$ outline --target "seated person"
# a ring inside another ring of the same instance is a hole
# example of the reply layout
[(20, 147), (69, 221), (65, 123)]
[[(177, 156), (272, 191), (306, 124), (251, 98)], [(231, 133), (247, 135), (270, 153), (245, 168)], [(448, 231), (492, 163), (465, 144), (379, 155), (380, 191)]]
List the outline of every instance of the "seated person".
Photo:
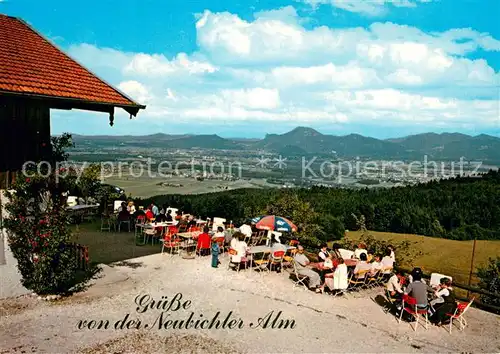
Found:
[(334, 243), (332, 246), (332, 251), (329, 253), (331, 254), (333, 259), (338, 259), (342, 258), (342, 256), (339, 250), (341, 249), (341, 245), (337, 243)]
[(166, 219), (166, 215), (165, 214), (160, 212), (156, 217), (155, 220), (157, 222), (164, 222), (168, 219)]
[(133, 215), (133, 216), (136, 220), (138, 216), (145, 216), (145, 212), (144, 212), (143, 208), (140, 207), (138, 210), (137, 209)]
[(371, 270), (371, 264), (367, 262), (367, 254), (365, 253), (361, 253), (360, 256), (360, 260), (356, 265), (355, 270), (354, 268), (354, 273), (358, 279), (364, 279), (365, 275)]
[(315, 290), (317, 293), (321, 293), (322, 291), (320, 275), (312, 270), (313, 269), (308, 268), (310, 262), (306, 255), (304, 254), (304, 250), (303, 246), (299, 245), (296, 253), (294, 257), (295, 266), (298, 274), (303, 276), (307, 276), (309, 281), (308, 283), (311, 290)]
[(330, 256), (330, 254), (327, 249), (327, 244), (322, 244), (321, 247), (320, 251), (318, 254), (318, 261), (323, 262)]
[[(354, 252), (354, 253), (353, 257), (357, 259), (361, 259), (360, 256), (364, 253), (366, 257), (368, 253), (366, 249), (366, 245), (363, 243), (359, 243), (356, 248)], [(367, 261), (367, 256), (366, 259)]]
[(192, 227), (195, 227), (197, 225), (197, 221), (195, 220), (194, 216), (190, 215), (188, 219), (187, 225), (188, 229)]
[[(240, 233), (239, 232), (235, 232), (232, 236), (230, 243), (230, 248), (236, 250), (237, 246), (237, 244), (239, 241), (239, 237)], [(214, 236), (215, 238), (215, 233)]]
[(455, 298), (451, 284), (451, 280), (448, 278), (442, 278), (439, 285), (434, 293), (434, 298), (430, 303), (430, 307), (431, 317), (429, 318), (430, 322), (439, 325), (443, 323), (450, 318), (446, 316), (447, 312), (453, 314), (457, 306)]
[[(286, 246), (277, 241), (273, 236), (271, 240), (270, 258), (271, 260), (274, 256), (275, 252), (280, 252), (280, 251), (284, 252), (283, 257), (285, 256), (288, 250)], [(280, 267), (275, 268), (275, 269), (278, 273), (282, 271), (281, 270)]]
[(389, 279), (388, 283), (386, 284), (386, 288), (391, 298), (396, 299), (402, 299), (403, 292), (400, 281), (401, 278), (404, 277), (404, 272), (400, 270), (397, 270)]
[(387, 248), (390, 253), (390, 256), (394, 264), (396, 261), (395, 254), (394, 249), (395, 248), (391, 245), (390, 244)]
[[(237, 254), (231, 256), (231, 263), (242, 264), (240, 263), (245, 263), (245, 267), (246, 265), (247, 259), (246, 257), (248, 249), (248, 246), (244, 240), (245, 236), (241, 233), (236, 233), (236, 238), (237, 236), (238, 240), (235, 244), (234, 250), (238, 253)], [(216, 234), (215, 233), (214, 238), (216, 238), (215, 236)]]
[(386, 253), (384, 257), (382, 258), (381, 263), (384, 275), (385, 274), (389, 274), (391, 273), (394, 266), (394, 262), (391, 257), (391, 252), (390, 250), (386, 250)]
[(422, 280), (422, 270), (419, 268), (414, 268), (411, 273), (413, 281), (408, 285), (404, 292), (406, 294), (416, 299), (417, 304), (417, 308), (426, 309), (428, 305), (428, 301), (427, 294), (428, 287)]
[(198, 236), (197, 243), (197, 248), (196, 248), (200, 256), (205, 256), (210, 254), (211, 238), (208, 232), (209, 232), (209, 228), (208, 227), (204, 227), (203, 232)]
[(372, 250), (368, 250), (367, 253), (367, 260), (370, 264), (371, 263), (374, 257), (374, 251)]
[(117, 219), (119, 221), (130, 221), (130, 214), (126, 208), (125, 206), (118, 214)]
[[(220, 227), (217, 227), (217, 231), (214, 235), (213, 237), (216, 238), (225, 238), (224, 228), (222, 226), (218, 226)], [(238, 238), (240, 238), (239, 235)]]
[(338, 259), (338, 264), (333, 274), (333, 290), (343, 290), (347, 289), (348, 285), (348, 270), (342, 258)]
[(284, 251), (286, 255), (287, 249), (288, 251), (287, 247), (279, 242), (273, 237), (271, 241), (272, 242), (271, 249), (271, 255), (278, 251)]
[(155, 219), (155, 217), (150, 207), (149, 206), (145, 213), (146, 217), (146, 221), (150, 221), (154, 219)]
[(166, 221), (168, 222), (172, 222), (173, 220), (172, 214), (172, 210), (168, 210), (166, 214), (165, 213)]
[(117, 211), (119, 214), (122, 210), (126, 210), (127, 208), (127, 206), (125, 202), (122, 202), (120, 206)]
[(373, 260), (371, 263), (370, 275), (373, 276), (382, 270), (382, 266), (381, 259), (380, 255), (377, 254), (373, 256)]

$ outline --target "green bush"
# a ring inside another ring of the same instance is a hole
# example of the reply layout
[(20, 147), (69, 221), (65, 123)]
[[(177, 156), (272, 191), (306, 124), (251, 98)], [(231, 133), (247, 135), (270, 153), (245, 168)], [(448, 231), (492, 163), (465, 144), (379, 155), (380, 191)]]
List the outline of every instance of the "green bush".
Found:
[(27, 176), (18, 178), (7, 195), (9, 201), (5, 207), (9, 214), (4, 223), (7, 230), (9, 246), (18, 263), (18, 269), (22, 277), (22, 285), (40, 295), (55, 294), (64, 294), (84, 289), (88, 283), (97, 273), (99, 269), (91, 266), (87, 271), (80, 271), (79, 266), (80, 260), (75, 257), (75, 251), (71, 241), (71, 233), (68, 226), (69, 221), (66, 209), (66, 199), (62, 194), (72, 188), (74, 181), (70, 178), (62, 178), (60, 171), (56, 169), (58, 158), (65, 156), (60, 150), (67, 146), (71, 136), (65, 136), (53, 140), (54, 155), (53, 160), (48, 159), (49, 165), (44, 166), (45, 170), (38, 171), (34, 170), (26, 171)]
[(411, 268), (419, 265), (413, 262), (424, 254), (414, 246), (418, 243), (405, 240), (403, 241), (398, 241), (390, 239), (388, 240), (381, 240), (375, 238), (366, 231), (359, 240), (353, 240), (346, 236), (339, 242), (344, 248), (354, 250), (357, 244), (362, 243), (366, 244), (368, 251), (372, 251), (376, 254), (380, 254), (383, 258), (389, 245), (393, 246), (396, 256), (396, 261), (399, 266)]
[[(484, 267), (478, 268), (477, 275), (480, 280), (479, 286), (486, 291), (500, 295), (500, 256), (495, 259), (490, 258), (488, 264)], [(495, 306), (500, 307), (500, 299), (497, 297), (485, 295), (482, 295), (480, 300), (486, 304)]]

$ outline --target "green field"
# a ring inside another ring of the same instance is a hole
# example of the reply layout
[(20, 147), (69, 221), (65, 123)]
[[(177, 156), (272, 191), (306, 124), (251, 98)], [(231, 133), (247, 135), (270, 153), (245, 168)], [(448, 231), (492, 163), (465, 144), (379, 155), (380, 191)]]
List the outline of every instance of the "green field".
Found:
[[(416, 242), (415, 247), (422, 251), (423, 255), (419, 257), (413, 262), (415, 266), (421, 267), (425, 273), (437, 272), (443, 274), (453, 277), (454, 281), (463, 284), (468, 284), (473, 246), (473, 241), (459, 241), (408, 234), (403, 234), (369, 231), (368, 234), (372, 235), (375, 239), (400, 241), (407, 240), (412, 242)], [(478, 267), (485, 265), (490, 257), (493, 258), (500, 255), (500, 241), (483, 241), (481, 240), (476, 242), (475, 258), (474, 265), (474, 273)], [(347, 234), (350, 239), (356, 240), (360, 238), (363, 233), (359, 231), (352, 231)], [(477, 279), (473, 277), (473, 283), (477, 282)]]
[[(135, 197), (144, 198), (167, 194), (200, 194), (214, 192), (220, 192), (226, 190), (231, 190), (245, 188), (274, 188), (277, 186), (267, 183), (265, 179), (255, 179), (230, 181), (216, 180), (207, 180), (199, 181), (193, 178), (185, 177), (174, 177), (166, 178), (142, 176), (138, 177), (125, 175), (106, 178), (106, 183), (118, 186), (124, 189), (127, 195), (131, 194)], [(157, 185), (162, 182), (173, 184), (183, 185), (178, 187)]]

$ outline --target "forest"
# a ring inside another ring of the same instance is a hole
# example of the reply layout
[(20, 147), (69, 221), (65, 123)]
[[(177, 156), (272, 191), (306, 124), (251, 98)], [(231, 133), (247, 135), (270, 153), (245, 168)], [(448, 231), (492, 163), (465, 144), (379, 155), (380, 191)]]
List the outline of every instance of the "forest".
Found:
[[(364, 219), (364, 226), (367, 230), (415, 234), (459, 240), (481, 239), (486, 240), (500, 240), (500, 172), (492, 170), (478, 177), (460, 177), (410, 186), (389, 188), (368, 188), (357, 190), (317, 187), (298, 189), (245, 189), (198, 195), (163, 195), (136, 201), (142, 205), (147, 205), (153, 201), (157, 204), (176, 207), (185, 212), (204, 217), (220, 216), (239, 224), (252, 217), (276, 211), (302, 225), (311, 224), (318, 225), (322, 233), (315, 238), (328, 240), (341, 238), (345, 230), (356, 230), (360, 228), (360, 220)], [(309, 220), (302, 222), (305, 217)], [(277, 205), (281, 207), (272, 208)]]

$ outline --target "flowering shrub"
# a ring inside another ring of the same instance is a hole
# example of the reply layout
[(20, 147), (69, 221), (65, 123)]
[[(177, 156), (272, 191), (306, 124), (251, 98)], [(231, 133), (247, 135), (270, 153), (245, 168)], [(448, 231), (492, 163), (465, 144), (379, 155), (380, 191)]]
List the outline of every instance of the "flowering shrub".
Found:
[[(12, 252), (18, 263), (18, 269), (22, 277), (22, 285), (40, 295), (53, 294), (62, 294), (83, 289), (96, 271), (96, 267), (83, 273), (79, 271), (79, 261), (75, 256), (74, 249), (71, 243), (71, 233), (68, 226), (68, 217), (66, 209), (66, 197), (62, 194), (71, 188), (74, 180), (67, 178), (61, 178), (55, 163), (57, 159), (53, 159), (43, 170), (35, 170), (25, 171), (26, 176), (19, 177), (7, 194), (9, 201), (5, 207), (9, 214), (5, 220), (5, 227), (8, 232), (8, 241)], [(68, 136), (64, 136), (58, 140), (53, 140), (54, 156), (62, 156), (59, 150), (67, 146)]]

